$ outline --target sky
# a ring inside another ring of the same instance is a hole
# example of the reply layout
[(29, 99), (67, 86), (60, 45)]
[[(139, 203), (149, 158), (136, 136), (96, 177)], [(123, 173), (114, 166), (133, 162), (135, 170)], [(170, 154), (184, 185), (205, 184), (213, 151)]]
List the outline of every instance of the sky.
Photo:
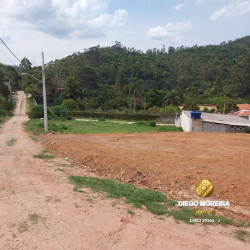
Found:
[[(25, 57), (29, 59), (33, 66), (41, 65), (41, 52), (44, 51), (45, 57), (45, 63), (68, 56), (76, 52), (82, 52), (86, 49), (98, 45), (102, 47), (115, 45), (115, 41), (119, 41), (125, 46), (146, 52), (149, 49), (173, 46), (186, 46), (216, 44), (250, 35), (250, 0), (1, 0), (0, 13), (0, 37), (20, 60)], [(17, 60), (0, 41), (0, 63), (11, 65), (20, 65)]]

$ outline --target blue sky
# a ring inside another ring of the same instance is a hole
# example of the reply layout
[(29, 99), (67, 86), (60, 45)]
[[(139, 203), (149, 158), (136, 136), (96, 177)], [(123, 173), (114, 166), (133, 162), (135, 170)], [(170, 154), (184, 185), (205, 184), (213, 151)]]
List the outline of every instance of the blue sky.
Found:
[[(142, 0), (41, 0), (37, 1), (31, 0), (1, 0), (0, 19), (0, 36), (20, 59), (26, 57), (35, 65), (41, 65), (41, 51), (44, 51), (46, 62), (64, 57), (78, 51), (82, 52), (86, 48), (97, 45), (104, 46), (112, 46), (116, 40), (121, 42), (125, 46), (145, 51), (148, 49), (172, 46), (176, 47), (182, 45), (186, 46), (214, 44), (219, 44), (224, 41), (233, 40), (250, 34), (250, 0)], [(0, 62), (7, 64), (19, 63), (0, 43)]]

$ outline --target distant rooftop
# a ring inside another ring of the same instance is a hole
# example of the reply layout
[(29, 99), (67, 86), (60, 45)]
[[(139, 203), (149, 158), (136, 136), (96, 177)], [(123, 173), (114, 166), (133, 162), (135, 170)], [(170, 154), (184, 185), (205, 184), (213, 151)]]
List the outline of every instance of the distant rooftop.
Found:
[[(201, 112), (201, 118), (203, 121), (217, 123), (232, 125), (237, 126), (250, 126), (250, 121), (246, 119), (242, 118), (238, 116), (226, 115), (221, 114), (217, 114), (207, 113)], [(191, 118), (191, 111), (182, 111), (190, 118)]]
[(239, 109), (239, 111), (245, 110), (243, 111), (247, 110), (250, 111), (250, 104), (245, 104), (247, 103), (243, 104), (237, 104), (237, 105)]

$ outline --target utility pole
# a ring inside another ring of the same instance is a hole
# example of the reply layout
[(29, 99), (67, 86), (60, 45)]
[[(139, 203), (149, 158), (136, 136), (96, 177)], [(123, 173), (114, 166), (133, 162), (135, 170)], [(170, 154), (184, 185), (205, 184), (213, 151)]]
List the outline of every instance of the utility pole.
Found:
[(48, 130), (48, 125), (47, 108), (47, 104), (46, 91), (45, 74), (44, 56), (44, 55), (43, 51), (42, 54), (42, 75), (43, 91), (43, 96), (44, 112), (44, 129), (46, 133)]

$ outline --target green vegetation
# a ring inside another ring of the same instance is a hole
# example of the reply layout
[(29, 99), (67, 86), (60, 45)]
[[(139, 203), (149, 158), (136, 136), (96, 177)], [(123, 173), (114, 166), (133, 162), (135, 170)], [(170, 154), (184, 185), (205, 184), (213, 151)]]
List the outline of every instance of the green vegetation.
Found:
[(131, 210), (127, 210), (127, 212), (131, 215), (135, 215), (135, 213)]
[(235, 223), (233, 220), (222, 217), (217, 217), (213, 215), (195, 215), (192, 209), (184, 208), (177, 208), (176, 206), (177, 202), (168, 198), (160, 192), (148, 189), (142, 189), (138, 188), (133, 185), (129, 184), (125, 184), (109, 179), (103, 179), (90, 177), (72, 176), (68, 176), (71, 183), (75, 184), (74, 191), (82, 191), (78, 188), (86, 187), (91, 188), (95, 192), (103, 192), (108, 194), (108, 197), (119, 199), (121, 198), (125, 198), (125, 203), (129, 204), (133, 204), (135, 208), (143, 209), (144, 206), (149, 212), (155, 215), (163, 215), (165, 214), (173, 217), (178, 220), (181, 220), (187, 223), (190, 223), (190, 219), (196, 217), (210, 219), (214, 219), (216, 224), (217, 223), (224, 225), (234, 225)]
[(236, 238), (239, 240), (245, 242), (250, 240), (250, 233), (244, 230), (237, 230), (236, 232), (235, 230)]
[(16, 140), (16, 139), (13, 138), (5, 143), (7, 144), (5, 145), (9, 146), (13, 146), (15, 144)]
[[(50, 63), (46, 68), (46, 80), (48, 87), (48, 102), (54, 105), (65, 105), (70, 109), (90, 110), (94, 109), (99, 111), (116, 110), (117, 112), (129, 110), (135, 112), (156, 106), (162, 108), (171, 105), (175, 107), (180, 104), (189, 104), (193, 102), (197, 104), (217, 104), (222, 111), (224, 102), (232, 98), (238, 103), (250, 102), (250, 57), (249, 48), (250, 36), (232, 41), (224, 42), (219, 45), (214, 45), (186, 47), (181, 46), (176, 48), (149, 49), (144, 53), (133, 48), (127, 48), (117, 41), (112, 47), (102, 47), (98, 46), (92, 47), (82, 53), (78, 52)], [(4, 67), (5, 71), (4, 76), (11, 75), (25, 92), (30, 92), (40, 105), (42, 101), (42, 86), (37, 84), (36, 80), (26, 76), (22, 76), (21, 81), (17, 79), (18, 74)], [(42, 67), (33, 67), (27, 58), (23, 58), (19, 67), (20, 72), (24, 71), (38, 78)]]
[[(75, 133), (79, 134), (100, 133), (132, 133), (153, 132), (157, 132), (161, 130), (160, 132), (176, 131), (182, 131), (182, 129), (174, 126), (154, 126), (154, 122), (149, 123), (151, 124), (150, 126), (148, 122), (141, 122), (147, 126), (143, 126), (139, 124), (123, 124), (101, 121), (96, 122), (94, 121), (81, 121), (71, 120), (59, 121), (53, 120), (53, 124), (52, 121), (49, 121), (49, 130), (57, 131), (63, 133)], [(44, 132), (43, 127), (39, 120), (32, 119), (26, 122), (26, 131), (32, 131), (36, 136)]]
[(47, 150), (43, 150), (43, 152), (37, 155), (32, 156), (35, 158), (47, 160), (49, 159), (53, 159), (56, 157), (53, 155), (45, 154), (49, 152)]

